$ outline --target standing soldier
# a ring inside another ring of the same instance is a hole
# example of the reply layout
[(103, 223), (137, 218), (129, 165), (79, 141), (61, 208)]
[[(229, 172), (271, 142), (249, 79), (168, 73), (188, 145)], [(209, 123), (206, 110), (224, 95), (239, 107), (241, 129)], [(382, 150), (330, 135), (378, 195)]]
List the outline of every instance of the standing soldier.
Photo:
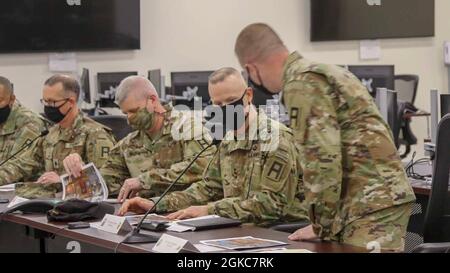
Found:
[(270, 93), (282, 92), (283, 100), (289, 111), (292, 128), (295, 132), (295, 140), (299, 145), (307, 205), (312, 226), (296, 232), (289, 238), (294, 240), (311, 239), (317, 236), (323, 239), (364, 247), (372, 241), (378, 242), (382, 249), (400, 251), (404, 248), (404, 239), (412, 205), (415, 197), (405, 173), (388, 126), (382, 118), (373, 100), (366, 89), (353, 74), (337, 66), (321, 64), (309, 61), (296, 52), (290, 53), (277, 34), (267, 24), (252, 24), (244, 29), (238, 36), (235, 47), (235, 52), (242, 67), (246, 69), (252, 81), (264, 91)]

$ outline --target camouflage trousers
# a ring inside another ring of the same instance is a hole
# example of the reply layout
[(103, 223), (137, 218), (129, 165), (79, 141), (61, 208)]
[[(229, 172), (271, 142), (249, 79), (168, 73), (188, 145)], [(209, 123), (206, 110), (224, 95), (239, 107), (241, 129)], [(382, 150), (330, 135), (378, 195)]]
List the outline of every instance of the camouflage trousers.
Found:
[(382, 251), (387, 251), (400, 252), (404, 251), (406, 231), (408, 224), (412, 208), (412, 203), (408, 203), (379, 211), (357, 220), (348, 225), (334, 239), (341, 243), (369, 249), (378, 248)]

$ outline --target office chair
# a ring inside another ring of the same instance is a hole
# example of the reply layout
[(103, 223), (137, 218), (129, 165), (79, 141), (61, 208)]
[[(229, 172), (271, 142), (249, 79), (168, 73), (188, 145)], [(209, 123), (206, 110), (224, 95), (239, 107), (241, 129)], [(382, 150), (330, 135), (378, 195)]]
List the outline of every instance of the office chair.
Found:
[(424, 253), (422, 254), (431, 253), (450, 253), (450, 243), (436, 243), (432, 244), (424, 244), (419, 246), (412, 251), (412, 253)]
[(126, 137), (127, 135), (133, 131), (131, 127), (129, 125), (126, 117), (124, 116), (119, 116), (103, 115), (101, 116), (91, 116), (90, 118), (99, 123), (110, 128), (111, 128), (112, 132), (118, 142), (119, 141)]
[(419, 81), (419, 77), (416, 75), (396, 75), (395, 78), (395, 89), (398, 93), (398, 100), (411, 103), (412, 104), (416, 103), (415, 102), (416, 97), (418, 88)]
[(416, 248), (424, 243), (423, 232), (423, 228), (426, 209), (427, 209), (428, 197), (422, 195), (418, 195), (416, 201), (413, 205), (411, 214), (406, 233), (405, 240), (405, 248), (404, 252), (409, 253), (414, 252)]
[(405, 102), (399, 101), (398, 104), (398, 111), (397, 122), (398, 120), (396, 131), (394, 131), (394, 138), (396, 141), (397, 150), (402, 146), (405, 146), (405, 150), (403, 154), (400, 155), (402, 159), (406, 158), (410, 154), (411, 150), (411, 146), (416, 145), (417, 143), (417, 138), (412, 131), (411, 126), (411, 119), (405, 119), (404, 116), (407, 113), (413, 113), (419, 110), (409, 102)]
[(424, 228), (424, 243), (433, 243), (450, 242), (450, 210), (449, 181), (450, 159), (450, 114), (447, 114), (440, 122), (438, 128), (436, 148), (431, 192), (425, 217)]

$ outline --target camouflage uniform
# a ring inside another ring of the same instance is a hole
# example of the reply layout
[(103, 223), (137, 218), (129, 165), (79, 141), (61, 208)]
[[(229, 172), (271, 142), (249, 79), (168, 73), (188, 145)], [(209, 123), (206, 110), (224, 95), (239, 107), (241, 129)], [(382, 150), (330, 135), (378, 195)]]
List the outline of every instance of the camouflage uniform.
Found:
[[(56, 172), (59, 176), (65, 173), (63, 161), (67, 156), (73, 153), (78, 153), (82, 158), (84, 162), (93, 162), (96, 166), (100, 166), (104, 164), (115, 141), (110, 129), (99, 124), (88, 118), (83, 117), (81, 113), (76, 117), (72, 128), (64, 129), (57, 125), (53, 126), (47, 136), (41, 140), (29, 150), (0, 168), (0, 184), (34, 180), (45, 172)], [(34, 183), (18, 184), (16, 188), (16, 195), (28, 198), (35, 198), (42, 197), (53, 198), (61, 187), (60, 184), (46, 186), (42, 186)]]
[[(46, 123), (42, 117), (16, 102), (13, 106), (10, 114), (6, 122), (0, 125), (0, 162), (7, 160), (11, 155), (17, 152), (28, 142), (38, 137), (45, 128)], [(0, 185), (4, 185), (1, 182)]]
[[(174, 211), (197, 205), (207, 205), (209, 214), (215, 214), (221, 216), (240, 220), (244, 222), (250, 222), (265, 226), (279, 222), (289, 222), (307, 219), (306, 211), (302, 205), (303, 193), (300, 188), (297, 151), (292, 139), (293, 136), (291, 130), (277, 122), (269, 119), (263, 114), (259, 114), (259, 124), (269, 124), (266, 129), (252, 130), (245, 140), (224, 140), (209, 165), (202, 181), (194, 184), (184, 191), (169, 194), (157, 207), (157, 211), (162, 212)], [(278, 144), (272, 149), (266, 149), (267, 145), (273, 145), (263, 139), (271, 139), (266, 136), (272, 135), (271, 128), (278, 125), (277, 133), (271, 138), (277, 138)], [(156, 197), (153, 201), (157, 201)]]
[(307, 60), (295, 52), (289, 56), (284, 69), (283, 90), (283, 99), (288, 109), (296, 140), (299, 145), (306, 199), (309, 209), (310, 219), (317, 234), (325, 240), (333, 240), (365, 247), (368, 242), (377, 240), (384, 249), (401, 250), (404, 236), (409, 217), (410, 205), (416, 199), (408, 181), (388, 126), (382, 118), (371, 96), (357, 78), (346, 70), (335, 66), (314, 63)]
[[(142, 131), (133, 132), (121, 141), (113, 148), (107, 161), (100, 170), (108, 186), (110, 195), (117, 195), (125, 180), (129, 178), (139, 178), (145, 190), (139, 195), (150, 197), (157, 196), (164, 192), (172, 181), (183, 171), (196, 155), (211, 143), (211, 138), (202, 125), (201, 119), (195, 120), (192, 112), (183, 112), (175, 110), (169, 104), (166, 109), (164, 125), (160, 132), (152, 137)], [(213, 146), (203, 154), (182, 178), (173, 190), (184, 190), (191, 184), (200, 181), (204, 170), (215, 151)], [(172, 132), (179, 133), (182, 140), (174, 139)]]

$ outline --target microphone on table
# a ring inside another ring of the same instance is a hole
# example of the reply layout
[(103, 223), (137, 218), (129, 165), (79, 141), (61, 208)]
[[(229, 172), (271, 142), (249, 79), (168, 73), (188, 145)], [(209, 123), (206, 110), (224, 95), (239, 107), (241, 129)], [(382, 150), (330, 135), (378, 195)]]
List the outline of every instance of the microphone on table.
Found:
[(22, 152), (26, 149), (30, 147), (31, 147), (31, 145), (39, 139), (48, 135), (49, 133), (49, 131), (47, 129), (43, 131), (42, 130), (41, 134), (29, 142), (23, 145), (23, 147), (15, 153), (1, 163), (0, 162), (0, 167), (1, 167), (7, 163), (10, 160)]
[(143, 234), (139, 233), (145, 220), (148, 215), (155, 212), (157, 206), (171, 190), (179, 181), (183, 176), (192, 166), (203, 153), (213, 146), (218, 146), (222, 141), (214, 139), (211, 144), (210, 144), (200, 152), (196, 156), (178, 177), (174, 180), (160, 197), (158, 201), (148, 210), (138, 224), (126, 237), (121, 243), (128, 244), (133, 244), (152, 243), (156, 242), (160, 239), (158, 236)]

